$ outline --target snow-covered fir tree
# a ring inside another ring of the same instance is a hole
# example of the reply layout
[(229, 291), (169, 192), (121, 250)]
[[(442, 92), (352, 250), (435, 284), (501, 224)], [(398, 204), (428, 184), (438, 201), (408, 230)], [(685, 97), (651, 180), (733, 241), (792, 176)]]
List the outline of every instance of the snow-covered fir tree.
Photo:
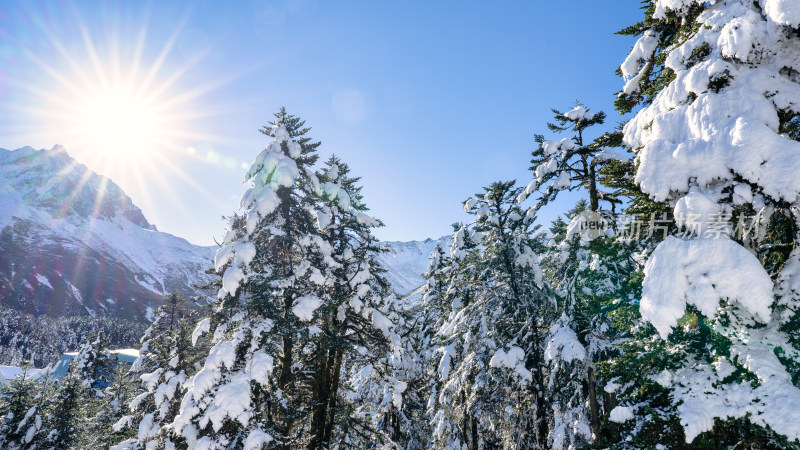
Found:
[(394, 330), (391, 306), (394, 298), (376, 256), (381, 250), (371, 229), (383, 223), (367, 214), (368, 209), (360, 192), (359, 179), (350, 176), (347, 164), (332, 155), (318, 175), (322, 204), (317, 211), (317, 225), (320, 234), (330, 247), (332, 262), (321, 307), (317, 311), (313, 349), (307, 365), (314, 368), (313, 388), (314, 410), (312, 415), (309, 448), (327, 448), (332, 446), (359, 447), (373, 445), (376, 439), (388, 442), (397, 438), (397, 412), (401, 406), (405, 383), (395, 377), (394, 366), (401, 364), (402, 357), (399, 337)]
[(166, 444), (170, 431), (167, 426), (178, 413), (181, 399), (181, 387), (188, 377), (196, 372), (203, 346), (199, 344), (195, 346), (192, 341), (192, 334), (199, 312), (180, 294), (172, 291), (165, 299), (165, 304), (158, 309), (155, 319), (142, 338), (142, 345), (139, 351), (139, 356), (130, 368), (130, 372), (139, 384), (137, 395), (129, 400), (129, 405), (123, 405), (121, 409), (129, 408), (130, 414), (120, 416), (111, 429), (123, 435), (134, 434), (114, 447), (118, 449), (130, 449), (160, 447)]
[[(443, 448), (533, 447), (547, 446), (547, 422), (550, 406), (544, 396), (544, 360), (540, 321), (554, 302), (542, 289), (542, 275), (534, 249), (536, 245), (531, 234), (531, 218), (526, 217), (515, 201), (522, 191), (511, 182), (496, 182), (479, 195), (465, 201), (464, 208), (477, 219), (455, 232), (451, 255), (450, 284), (446, 291), (451, 310), (435, 337), (437, 367), (428, 407), (434, 433), (432, 447)], [(466, 247), (468, 240), (475, 244)]]
[(138, 382), (132, 376), (127, 365), (116, 361), (108, 386), (103, 389), (103, 396), (95, 399), (88, 404), (91, 413), (81, 446), (85, 448), (108, 448), (123, 439), (129, 437), (133, 434), (133, 430), (121, 430), (113, 426), (124, 418), (129, 416), (130, 411), (129, 404), (138, 390)]
[(49, 379), (39, 377), (32, 372), (32, 368), (28, 366), (23, 366), (22, 371), (17, 378), (10, 380), (8, 384), (0, 387), (0, 448), (12, 450), (39, 447), (44, 440), (43, 423), (46, 414), (47, 396), (51, 392)]
[(310, 142), (303, 121), (280, 110), (272, 127), (263, 129), (273, 140), (257, 157), (245, 176), (249, 187), (242, 200), (243, 214), (234, 216), (215, 260), (216, 268), (223, 273), (218, 305), (212, 317), (199, 322), (192, 338), (211, 331), (212, 347), (201, 370), (184, 384), (186, 392), (172, 426), (175, 433), (191, 447), (214, 448), (242, 447), (320, 448), (338, 444), (346, 446), (344, 431), (365, 432), (351, 427), (354, 408), (344, 407), (340, 372), (358, 350), (397, 342), (388, 320), (373, 307), (374, 297), (382, 294), (374, 278), (378, 268), (368, 254), (374, 241), (367, 229), (380, 223), (366, 215), (357, 195), (352, 197), (339, 179), (337, 163), (330, 164), (322, 181), (313, 170), (318, 144)]
[(44, 446), (58, 448), (85, 447), (94, 435), (90, 432), (98, 401), (104, 397), (104, 390), (111, 383), (117, 359), (108, 349), (108, 338), (100, 331), (82, 344), (76, 356), (71, 362), (67, 373), (57, 384), (55, 392), (48, 405), (49, 413), (46, 418), (44, 427), (46, 436)]
[(553, 223), (547, 245), (541, 256), (547, 285), (552, 289), (557, 301), (554, 316), (549, 318), (545, 357), (548, 366), (547, 395), (553, 405), (549, 445), (558, 448), (577, 447), (593, 441), (600, 432), (601, 420), (605, 403), (596, 378), (597, 364), (606, 358), (611, 348), (605, 314), (616, 300), (623, 275), (620, 270), (625, 263), (625, 249), (619, 248), (613, 239), (616, 207), (622, 203), (618, 190), (609, 190), (602, 184), (603, 174), (607, 168), (628, 160), (627, 155), (616, 150), (619, 145), (620, 133), (605, 133), (592, 140), (588, 136), (592, 126), (604, 124), (605, 116), (603, 112), (594, 113), (579, 103), (566, 114), (554, 109), (554, 121), (547, 124), (550, 131), (567, 136), (548, 140), (542, 135), (535, 136), (538, 146), (532, 153), (531, 170), (535, 177), (517, 200), (522, 204), (537, 191), (536, 202), (526, 213), (530, 217), (543, 206), (554, 201), (561, 192), (579, 190), (585, 197), (567, 215), (569, 224), (560, 219)]
[(70, 373), (59, 382), (50, 408), (51, 414), (45, 425), (46, 433), (45, 439), (46, 445), (55, 448), (69, 448), (75, 444), (84, 424), (84, 408), (88, 403), (83, 395), (82, 379)]
[[(642, 317), (655, 328), (665, 362), (651, 367), (650, 379), (668, 391), (686, 443), (710, 441), (732, 445), (785, 445), (800, 438), (800, 416), (789, 405), (800, 400), (797, 371), (800, 354), (797, 343), (797, 239), (800, 186), (795, 175), (800, 169), (800, 145), (797, 141), (800, 56), (798, 33), (800, 15), (794, 2), (738, 0), (710, 2), (688, 1), (650, 1), (643, 21), (622, 32), (641, 36), (619, 70), (628, 80), (617, 102), (623, 112), (637, 105), (644, 106), (623, 129), (625, 144), (637, 152), (636, 182), (644, 193), (671, 206), (682, 236), (668, 236), (648, 258), (644, 271), (640, 310)], [(627, 402), (611, 411), (611, 418), (635, 434), (651, 415), (648, 405)]]
[[(434, 379), (437, 375), (436, 366), (438, 352), (434, 337), (451, 310), (447, 293), (450, 259), (438, 243), (429, 258), (430, 262), (423, 276), (426, 281), (419, 293), (411, 293), (407, 302), (399, 303), (402, 307), (397, 313), (402, 317), (399, 321), (404, 351), (402, 380), (407, 383), (407, 389), (403, 401), (403, 408), (399, 413), (402, 418), (402, 447), (414, 449), (427, 447), (432, 435), (432, 429), (428, 419), (428, 406)], [(454, 226), (456, 230), (462, 226), (458, 224)]]

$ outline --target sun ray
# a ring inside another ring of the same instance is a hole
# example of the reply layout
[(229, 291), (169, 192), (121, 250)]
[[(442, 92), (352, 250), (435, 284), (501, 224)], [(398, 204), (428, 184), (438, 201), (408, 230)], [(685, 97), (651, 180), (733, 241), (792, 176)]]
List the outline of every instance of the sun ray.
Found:
[(70, 193), (59, 210), (59, 216), (65, 215), (76, 199), (80, 193), (83, 188), (91, 177), (91, 173), (87, 170), (81, 177), (76, 186)]
[(170, 36), (157, 57), (150, 67), (150, 69), (144, 79), (139, 85), (139, 92), (136, 94), (144, 94), (150, 87), (150, 85), (160, 70), (162, 65), (174, 46), (179, 36), (188, 20), (188, 14), (185, 14), (181, 21), (178, 24), (173, 32)]
[(86, 26), (80, 19), (78, 25), (85, 48), (89, 55), (95, 74), (99, 79), (103, 90), (110, 90), (110, 85), (105, 68), (101, 63), (96, 51), (93, 41)]
[[(136, 40), (136, 43), (134, 47), (134, 53), (132, 59), (132, 64), (131, 68), (128, 72), (127, 83), (130, 86), (134, 85), (138, 73), (147, 36), (147, 27), (146, 29), (147, 20), (145, 20), (139, 29)], [(146, 15), (149, 16), (149, 9)]]
[(106, 193), (107, 189), (107, 185), (109, 181), (109, 179), (105, 177), (101, 177), (99, 186), (93, 203), (92, 212), (93, 217), (98, 217), (100, 214), (100, 209), (105, 198)]

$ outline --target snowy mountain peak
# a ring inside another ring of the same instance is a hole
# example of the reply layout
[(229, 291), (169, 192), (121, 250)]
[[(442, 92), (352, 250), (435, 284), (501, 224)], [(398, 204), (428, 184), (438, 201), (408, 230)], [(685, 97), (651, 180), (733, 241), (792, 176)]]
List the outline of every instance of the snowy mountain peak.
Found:
[(438, 243), (442, 248), (447, 249), (451, 241), (451, 236), (445, 236), (434, 240), (429, 238), (423, 241), (392, 241), (382, 242), (383, 246), (388, 247), (389, 251), (378, 256), (379, 260), (388, 271), (385, 275), (398, 294), (404, 295), (409, 293), (424, 283), (422, 275), (426, 270), (429, 264), (429, 258)]
[[(4, 197), (11, 195), (18, 195), (17, 205), (25, 205), (45, 211), (55, 218), (63, 218), (73, 216), (80, 219), (110, 219), (120, 216), (145, 229), (155, 229), (146, 219), (140, 209), (134, 205), (130, 198), (111, 180), (93, 172), (70, 156), (62, 146), (56, 145), (50, 150), (36, 150), (30, 147), (25, 147), (12, 151), (0, 149), (0, 194)], [(0, 221), (7, 220), (15, 213), (8, 214), (7, 203), (0, 209), (4, 214)]]
[(193, 286), (206, 284), (214, 278), (204, 272), (211, 266), (212, 248), (195, 246), (181, 238), (157, 231), (122, 189), (111, 180), (93, 172), (70, 156), (62, 146), (56, 146), (49, 150), (36, 150), (27, 146), (13, 151), (0, 149), (0, 255), (0, 305), (34, 314), (105, 316), (144, 321), (160, 303), (163, 295), (172, 290), (191, 296), (202, 294)]

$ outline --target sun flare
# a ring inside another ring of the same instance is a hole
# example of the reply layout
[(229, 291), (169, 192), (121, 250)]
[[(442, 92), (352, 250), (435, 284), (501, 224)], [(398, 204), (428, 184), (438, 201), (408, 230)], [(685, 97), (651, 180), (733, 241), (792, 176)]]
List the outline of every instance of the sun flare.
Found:
[[(240, 167), (239, 161), (219, 151), (216, 146), (229, 141), (213, 132), (206, 124), (220, 113), (203, 106), (214, 92), (237, 77), (233, 74), (202, 71), (206, 76), (200, 77), (198, 67), (207, 68), (205, 59), (212, 49), (211, 44), (188, 49), (179, 45), (186, 21), (180, 20), (166, 33), (152, 32), (145, 13), (142, 21), (135, 23), (122, 18), (87, 15), (66, 5), (63, 10), (58, 8), (47, 18), (65, 26), (52, 28), (46, 20), (32, 24), (36, 47), (21, 39), (18, 45), (19, 57), (36, 70), (8, 79), (19, 93), (10, 108), (16, 111), (18, 139), (41, 148), (55, 148), (58, 144), (75, 162), (64, 171), (79, 170), (83, 166), (111, 180), (134, 198), (137, 204), (152, 216), (159, 206), (164, 217), (189, 216), (190, 211), (178, 197), (178, 190), (191, 190), (196, 198), (223, 208), (215, 194), (200, 180), (190, 174), (188, 168), (211, 164), (231, 169)], [(102, 204), (103, 189), (98, 191), (97, 205)], [(87, 172), (78, 189), (89, 182)], [(73, 17), (72, 21), (63, 21), (62, 17)], [(0, 67), (0, 79), (6, 73)], [(101, 18), (103, 27), (96, 26)]]
[(75, 118), (76, 124), (76, 132), (84, 143), (86, 150), (95, 154), (102, 154), (123, 160), (134, 160), (146, 157), (156, 150), (165, 133), (165, 120), (158, 113), (158, 107), (128, 88), (116, 88), (108, 92), (102, 92), (89, 97)]

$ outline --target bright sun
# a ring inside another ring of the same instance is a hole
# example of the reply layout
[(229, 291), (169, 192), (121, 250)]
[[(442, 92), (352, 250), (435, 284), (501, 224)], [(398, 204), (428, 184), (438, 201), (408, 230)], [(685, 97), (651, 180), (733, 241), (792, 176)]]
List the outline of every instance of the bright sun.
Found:
[(111, 153), (115, 159), (126, 160), (136, 160), (150, 156), (164, 140), (164, 119), (159, 116), (157, 107), (135, 93), (133, 89), (116, 88), (110, 91), (95, 94), (79, 109), (79, 113), (75, 119), (77, 127), (76, 132), (82, 139), (88, 151), (96, 154)]
[[(146, 20), (139, 25), (110, 21), (115, 26), (89, 27), (79, 11), (71, 11), (74, 21), (66, 21), (66, 40), (43, 23), (35, 23), (35, 31), (45, 43), (42, 48), (21, 46), (25, 62), (32, 65), (37, 72), (12, 80), (23, 94), (13, 108), (20, 112), (19, 137), (28, 142), (46, 143), (46, 148), (59, 144), (73, 159), (63, 172), (76, 171), (84, 174), (77, 189), (90, 182), (92, 172), (103, 176), (102, 187), (110, 180), (136, 199), (137, 205), (152, 213), (160, 208), (164, 217), (188, 217), (191, 213), (179, 195), (191, 190), (193, 197), (221, 208), (216, 193), (210, 192), (205, 183), (188, 171), (207, 164), (217, 165), (221, 168), (236, 169), (242, 166), (237, 160), (218, 151), (214, 146), (227, 141), (203, 126), (219, 113), (203, 106), (213, 91), (234, 79), (231, 75), (203, 73), (201, 78), (197, 69), (212, 49), (207, 46), (177, 48), (184, 24), (176, 24), (170, 36), (150, 36)], [(97, 205), (101, 206), (106, 189), (97, 190)]]
[[(127, 28), (109, 31), (107, 36), (92, 36), (82, 21), (77, 22), (78, 39), (65, 43), (43, 31), (55, 53), (46, 57), (31, 52), (27, 56), (49, 77), (48, 81), (26, 85), (35, 100), (27, 107), (43, 132), (53, 136), (53, 143), (63, 144), (73, 157), (95, 171), (123, 182), (128, 178), (151, 180), (165, 170), (181, 170), (174, 162), (176, 155), (186, 155), (191, 142), (208, 141), (209, 135), (193, 131), (200, 116), (197, 104), (201, 96), (212, 87), (194, 85), (187, 89), (184, 77), (200, 59), (186, 61), (184, 65), (171, 64), (166, 71), (165, 67), (180, 33), (180, 27), (164, 42), (159, 41), (160, 48), (147, 48), (148, 36), (146, 23), (137, 31)], [(122, 33), (128, 37), (123, 41), (117, 33)]]

